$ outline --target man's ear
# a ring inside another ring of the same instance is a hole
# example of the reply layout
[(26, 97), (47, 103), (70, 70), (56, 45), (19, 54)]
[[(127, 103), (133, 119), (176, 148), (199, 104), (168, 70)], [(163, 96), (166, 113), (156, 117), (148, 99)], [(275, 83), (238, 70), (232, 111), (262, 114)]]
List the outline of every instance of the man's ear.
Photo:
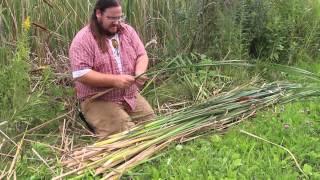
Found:
[(97, 19), (101, 19), (103, 12), (100, 10), (96, 10), (96, 14), (95, 12)]

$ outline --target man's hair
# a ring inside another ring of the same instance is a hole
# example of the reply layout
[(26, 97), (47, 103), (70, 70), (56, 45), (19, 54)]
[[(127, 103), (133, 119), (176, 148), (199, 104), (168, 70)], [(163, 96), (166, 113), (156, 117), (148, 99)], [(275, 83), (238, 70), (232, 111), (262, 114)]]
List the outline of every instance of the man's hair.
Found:
[(97, 0), (97, 1), (90, 20), (90, 29), (99, 47), (103, 53), (107, 52), (108, 48), (106, 43), (105, 38), (106, 37), (105, 32), (101, 26), (102, 25), (99, 25), (96, 15), (97, 10), (99, 10), (103, 13), (107, 8), (116, 7), (120, 6), (120, 0)]

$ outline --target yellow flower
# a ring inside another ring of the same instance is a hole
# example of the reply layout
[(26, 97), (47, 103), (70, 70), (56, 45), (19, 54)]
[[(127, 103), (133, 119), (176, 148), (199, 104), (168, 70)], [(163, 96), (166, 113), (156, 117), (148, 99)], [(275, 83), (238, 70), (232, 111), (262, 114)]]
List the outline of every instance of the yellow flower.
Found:
[(31, 26), (30, 16), (26, 16), (28, 17), (24, 20), (23, 24), (23, 28), (25, 31), (29, 31), (29, 30)]

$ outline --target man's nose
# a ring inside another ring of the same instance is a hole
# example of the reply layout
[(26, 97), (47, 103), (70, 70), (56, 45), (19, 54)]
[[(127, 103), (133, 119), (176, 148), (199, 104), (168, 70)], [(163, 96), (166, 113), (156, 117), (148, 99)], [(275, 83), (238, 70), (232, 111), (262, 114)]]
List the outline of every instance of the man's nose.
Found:
[(113, 22), (113, 25), (120, 25), (120, 20), (117, 20)]

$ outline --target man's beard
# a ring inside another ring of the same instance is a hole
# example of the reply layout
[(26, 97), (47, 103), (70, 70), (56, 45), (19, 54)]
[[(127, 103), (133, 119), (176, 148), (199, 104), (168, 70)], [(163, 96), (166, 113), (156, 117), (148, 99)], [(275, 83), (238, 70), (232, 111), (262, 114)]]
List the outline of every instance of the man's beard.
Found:
[[(111, 32), (103, 27), (102, 23), (100, 22), (97, 23), (98, 28), (101, 33), (106, 35), (107, 36), (113, 36), (118, 32)], [(118, 25), (113, 25), (116, 26)]]

